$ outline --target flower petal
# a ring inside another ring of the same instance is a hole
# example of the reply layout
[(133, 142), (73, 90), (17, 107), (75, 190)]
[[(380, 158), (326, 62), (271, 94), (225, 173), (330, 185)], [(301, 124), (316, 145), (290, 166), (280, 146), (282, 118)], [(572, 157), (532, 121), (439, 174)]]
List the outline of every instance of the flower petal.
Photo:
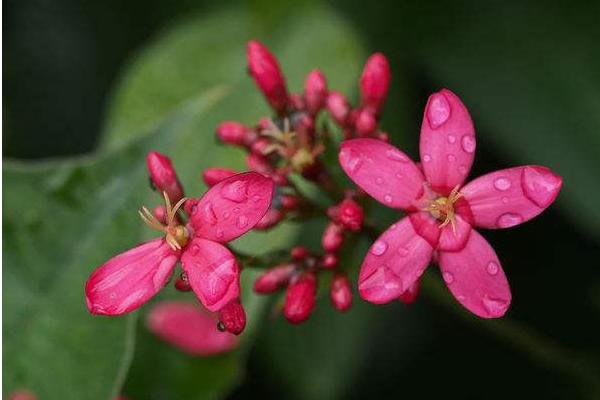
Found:
[(424, 178), (421, 172), (409, 157), (393, 146), (377, 139), (361, 138), (346, 141), (342, 143), (339, 155), (340, 164), (348, 176), (359, 186), (371, 196), (388, 207), (404, 209), (414, 209), (414, 203), (423, 193)]
[(472, 230), (466, 245), (460, 252), (439, 252), (439, 259), (440, 267), (444, 281), (456, 299), (466, 308), (473, 313), (483, 318), (495, 318), (503, 316), (510, 305), (511, 299), (510, 287), (495, 252), (490, 245), (476, 230)]
[(239, 268), (236, 260), (231, 252), (224, 246), (216, 242), (196, 237), (188, 245), (181, 257), (182, 266), (187, 275), (190, 284), (197, 297), (208, 310), (217, 311), (234, 299), (238, 298), (240, 293)]
[(454, 224), (448, 224), (442, 228), (438, 243), (437, 250), (444, 251), (460, 251), (466, 244), (472, 229), (470, 224), (458, 215), (456, 215), (454, 219)]
[(474, 157), (476, 144), (474, 127), (467, 108), (455, 94), (445, 88), (440, 91), (431, 95), (426, 106), (421, 128), (420, 145), (420, 156), (425, 175), (433, 190), (443, 195), (447, 195), (455, 187), (463, 183), (471, 168)]
[(409, 218), (405, 217), (385, 231), (372, 245), (363, 262), (359, 277), (359, 292), (362, 298), (370, 302), (378, 304), (386, 303), (397, 298), (415, 282), (421, 276), (431, 259), (433, 248), (426, 240), (416, 233)]
[(216, 314), (210, 312), (198, 304), (179, 301), (164, 301), (153, 306), (147, 317), (146, 323), (149, 330), (170, 344), (189, 354), (199, 356), (208, 356), (229, 351), (236, 347), (238, 341), (234, 335), (217, 331), (217, 325), (218, 319)]
[(87, 306), (90, 313), (105, 315), (118, 315), (135, 310), (156, 294), (167, 282), (178, 259), (178, 254), (171, 249), (164, 239), (160, 238), (142, 244), (114, 257), (93, 271), (86, 284), (85, 290)]
[(274, 186), (273, 181), (256, 172), (248, 172), (235, 175), (218, 183), (206, 192), (191, 211), (190, 224), (196, 236), (223, 243), (230, 241), (244, 234), (254, 227), (262, 218), (270, 208)]
[(471, 221), (474, 226), (491, 229), (511, 227), (531, 219), (539, 214), (553, 202), (559, 193), (562, 183), (562, 179), (547, 168), (539, 166), (523, 166), (493, 172), (475, 179), (462, 188), (461, 192), (469, 207), (463, 212), (459, 206), (457, 212), (466, 215)]

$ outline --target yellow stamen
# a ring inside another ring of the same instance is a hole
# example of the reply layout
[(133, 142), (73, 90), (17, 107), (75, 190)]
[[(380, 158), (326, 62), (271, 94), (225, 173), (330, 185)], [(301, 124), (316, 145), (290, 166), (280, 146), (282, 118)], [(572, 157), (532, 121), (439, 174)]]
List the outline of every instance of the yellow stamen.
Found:
[(431, 202), (424, 210), (429, 212), (433, 217), (441, 221), (440, 228), (442, 228), (450, 224), (452, 225), (453, 232), (456, 232), (456, 222), (454, 207), (456, 201), (463, 195), (459, 191), (459, 186), (456, 186), (447, 197), (439, 197)]
[(189, 236), (187, 229), (176, 220), (177, 212), (187, 199), (185, 198), (180, 199), (174, 206), (171, 206), (171, 202), (166, 192), (163, 192), (163, 196), (165, 201), (166, 217), (165, 215), (165, 224), (161, 223), (151, 211), (147, 207), (143, 206), (138, 211), (141, 218), (148, 226), (165, 234), (165, 240), (173, 250), (181, 250), (187, 243)]

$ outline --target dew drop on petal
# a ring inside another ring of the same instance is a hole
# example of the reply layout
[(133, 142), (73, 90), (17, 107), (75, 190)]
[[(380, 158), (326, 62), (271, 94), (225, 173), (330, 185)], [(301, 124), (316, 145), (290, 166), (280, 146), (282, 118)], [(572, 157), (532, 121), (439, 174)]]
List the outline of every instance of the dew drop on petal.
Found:
[(468, 171), (467, 172), (467, 167), (464, 165), (460, 165), (458, 168), (459, 173), (463, 175), (466, 175)]
[(405, 162), (409, 161), (408, 157), (399, 151), (395, 149), (391, 149), (386, 152), (387, 157), (392, 160), (394, 161)]
[(504, 191), (508, 190), (511, 186), (511, 183), (509, 179), (505, 178), (497, 178), (494, 182), (494, 186), (497, 190)]
[(491, 316), (498, 316), (504, 314), (508, 306), (508, 301), (503, 299), (493, 298), (485, 294), (482, 301), (485, 308)]
[(391, 204), (393, 200), (393, 198), (390, 194), (386, 194), (384, 197), (384, 201), (389, 204)]
[(450, 162), (455, 162), (456, 158), (453, 154), (448, 154), (447, 156), (447, 160)]
[(430, 125), (432, 129), (436, 129), (447, 121), (450, 116), (451, 110), (450, 105), (444, 95), (440, 93), (437, 93), (432, 95), (427, 108), (427, 117)]
[(487, 272), (491, 275), (495, 275), (498, 273), (499, 269), (499, 267), (497, 263), (493, 261), (490, 261), (487, 266), (486, 268)]
[(386, 251), (388, 247), (388, 244), (384, 241), (380, 240), (376, 240), (378, 241), (375, 241), (371, 248), (371, 253), (377, 256), (379, 256), (383, 255)]
[(363, 161), (361, 156), (355, 154), (350, 150), (346, 151), (342, 151), (340, 154), (340, 158), (341, 164), (347, 168), (349, 174), (355, 174), (359, 170), (361, 166)]
[(226, 212), (223, 213), (223, 217), (226, 221), (230, 216), (230, 213), (226, 211)]
[(395, 176), (397, 179), (403, 179), (402, 175), (400, 173), (396, 173)]
[(384, 183), (383, 178), (379, 177), (376, 178), (376, 182), (378, 185), (382, 185)]
[(217, 218), (213, 208), (212, 203), (208, 202), (209, 203), (206, 203), (203, 210), (204, 214), (205, 217), (209, 224), (214, 225), (217, 223)]
[(550, 205), (556, 196), (561, 184), (561, 179), (546, 168), (540, 167), (527, 167), (523, 169), (522, 182), (522, 186), (525, 196), (528, 198), (540, 207), (544, 208)]
[(476, 144), (474, 136), (470, 135), (464, 135), (461, 141), (461, 144), (464, 151), (468, 153), (473, 153), (475, 150)]
[(503, 228), (507, 228), (512, 227), (519, 224), (523, 221), (523, 219), (520, 215), (513, 213), (506, 213), (501, 215), (498, 219), (496, 223), (498, 227)]
[(254, 195), (253, 197), (252, 195), (252, 200), (254, 203), (258, 203), (262, 198), (262, 197), (258, 195)]
[(217, 229), (217, 238), (219, 238), (219, 239), (224, 237), (224, 233), (221, 229)]
[(392, 226), (391, 224), (390, 230), (395, 230), (397, 228), (397, 224), (393, 224)]
[(456, 137), (453, 135), (448, 135), (448, 138), (447, 136), (448, 143), (452, 144), (456, 142)]
[(444, 280), (447, 284), (450, 284), (454, 282), (454, 276), (452, 273), (448, 272), (443, 272), (442, 276)]
[(235, 207), (233, 210), (234, 213), (237, 214), (240, 212), (240, 208), (239, 207)]
[(423, 157), (423, 162), (430, 162), (431, 160), (431, 156), (427, 154), (426, 153)]
[(229, 200), (239, 203), (245, 201), (247, 198), (247, 194), (248, 182), (244, 180), (235, 180), (224, 185), (221, 189), (221, 193), (223, 197)]
[(399, 247), (396, 252), (401, 257), (405, 257), (409, 254), (409, 250), (405, 247)]
[(239, 216), (237, 220), (237, 224), (238, 228), (243, 229), (247, 227), (248, 225), (248, 219), (246, 216), (242, 215), (240, 216)]
[(503, 202), (501, 203), (507, 204), (509, 202), (509, 198), (505, 196), (503, 197), (502, 197), (501, 201)]

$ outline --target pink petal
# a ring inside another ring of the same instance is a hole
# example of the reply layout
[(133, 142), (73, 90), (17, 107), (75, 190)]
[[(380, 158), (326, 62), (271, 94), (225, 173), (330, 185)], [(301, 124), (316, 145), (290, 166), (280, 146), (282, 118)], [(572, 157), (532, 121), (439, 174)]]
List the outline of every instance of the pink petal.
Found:
[[(554, 201), (558, 194), (562, 184), (562, 179), (547, 168), (539, 166), (523, 166), (493, 172), (478, 178), (469, 183), (460, 190), (469, 206), (467, 210), (471, 215), (466, 217), (471, 219), (474, 226), (492, 229), (499, 228), (508, 228), (529, 220), (538, 215)], [(464, 213), (459, 207), (458, 212)]]
[(263, 217), (270, 207), (274, 186), (273, 181), (256, 172), (248, 172), (235, 175), (218, 183), (208, 190), (191, 211), (190, 225), (194, 232), (194, 235), (222, 243), (230, 241), (242, 235), (252, 229)]
[(437, 250), (446, 251), (458, 251), (464, 248), (466, 244), (472, 229), (470, 224), (456, 214), (454, 221), (454, 225), (450, 224), (447, 225), (442, 228), (438, 243)]
[(424, 179), (421, 172), (410, 158), (393, 146), (377, 139), (361, 138), (342, 142), (339, 157), (340, 164), (348, 176), (359, 186), (375, 199), (388, 207), (404, 209), (412, 209), (416, 199), (422, 195)]
[(510, 287), (500, 263), (492, 247), (476, 230), (472, 230), (466, 245), (460, 252), (439, 252), (439, 259), (440, 267), (444, 281), (456, 299), (466, 308), (473, 313), (483, 318), (494, 318), (503, 316), (510, 305), (511, 299)]
[(105, 315), (118, 315), (135, 310), (155, 295), (167, 282), (178, 259), (178, 254), (171, 249), (164, 239), (160, 238), (142, 244), (114, 257), (93, 271), (86, 284), (85, 290), (87, 306), (90, 313)]
[(421, 276), (431, 259), (433, 248), (426, 240), (416, 233), (409, 218), (405, 217), (397, 223), (393, 225), (378, 238), (371, 247), (362, 264), (359, 279), (359, 292), (362, 298), (370, 302), (378, 304), (386, 303), (397, 298), (415, 282)]
[(475, 130), (467, 108), (455, 94), (445, 88), (430, 96), (425, 110), (421, 129), (420, 144), (420, 153), (422, 165), (427, 179), (435, 191), (446, 196), (455, 187), (463, 183), (471, 169), (475, 152)]
[(148, 329), (162, 339), (189, 354), (199, 356), (208, 356), (229, 351), (236, 347), (238, 341), (234, 335), (217, 331), (217, 325), (218, 319), (216, 314), (209, 311), (197, 304), (178, 301), (166, 301), (158, 303), (152, 307), (146, 321)]
[(236, 260), (231, 252), (224, 246), (216, 242), (196, 237), (188, 245), (181, 257), (182, 266), (187, 275), (189, 283), (196, 295), (205, 307), (211, 311), (217, 311), (234, 299), (238, 298), (240, 293), (239, 268)]
[(408, 305), (414, 303), (416, 300), (418, 296), (420, 289), (421, 283), (421, 279), (419, 279), (416, 281), (405, 290), (399, 297), (399, 301), (403, 303)]

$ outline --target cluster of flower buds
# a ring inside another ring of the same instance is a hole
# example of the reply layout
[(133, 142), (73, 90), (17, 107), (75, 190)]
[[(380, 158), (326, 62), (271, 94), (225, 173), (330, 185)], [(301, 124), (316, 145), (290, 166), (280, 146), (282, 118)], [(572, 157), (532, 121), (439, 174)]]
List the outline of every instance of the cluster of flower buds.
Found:
[[(318, 256), (310, 253), (307, 248), (298, 246), (291, 249), (288, 261), (266, 270), (257, 278), (254, 284), (254, 291), (259, 294), (272, 294), (284, 289), (286, 290), (283, 308), (283, 314), (289, 322), (296, 324), (306, 321), (310, 316), (315, 306), (318, 286), (318, 277), (321, 272), (333, 269), (337, 266), (337, 256), (332, 263), (330, 255)], [(348, 310), (352, 302), (352, 292), (349, 280), (345, 273), (336, 271), (331, 281), (330, 290), (330, 297), (333, 307), (340, 312)]]

